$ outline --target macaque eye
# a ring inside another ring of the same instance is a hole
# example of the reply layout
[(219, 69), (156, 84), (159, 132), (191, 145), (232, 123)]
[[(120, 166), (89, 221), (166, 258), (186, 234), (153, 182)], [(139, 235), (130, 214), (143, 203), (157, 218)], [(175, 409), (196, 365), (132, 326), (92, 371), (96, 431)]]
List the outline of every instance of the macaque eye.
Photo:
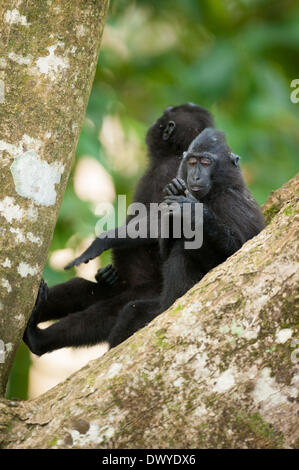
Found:
[(205, 157), (201, 157), (200, 160), (201, 165), (206, 166), (212, 165), (211, 164), (211, 160), (209, 158)]
[(198, 158), (192, 157), (188, 159), (188, 164), (192, 165), (196, 165), (198, 160), (196, 159)]

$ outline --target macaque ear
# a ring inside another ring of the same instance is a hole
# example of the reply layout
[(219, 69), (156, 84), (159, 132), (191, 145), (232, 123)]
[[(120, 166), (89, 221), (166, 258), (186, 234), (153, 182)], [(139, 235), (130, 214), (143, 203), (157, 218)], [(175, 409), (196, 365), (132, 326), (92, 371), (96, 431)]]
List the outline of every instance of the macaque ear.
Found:
[(174, 131), (176, 127), (176, 124), (173, 120), (169, 121), (165, 129), (164, 128), (163, 136), (163, 140), (168, 140), (171, 135)]
[(240, 165), (239, 164), (240, 156), (237, 155), (231, 152), (230, 156), (232, 163), (236, 166)]

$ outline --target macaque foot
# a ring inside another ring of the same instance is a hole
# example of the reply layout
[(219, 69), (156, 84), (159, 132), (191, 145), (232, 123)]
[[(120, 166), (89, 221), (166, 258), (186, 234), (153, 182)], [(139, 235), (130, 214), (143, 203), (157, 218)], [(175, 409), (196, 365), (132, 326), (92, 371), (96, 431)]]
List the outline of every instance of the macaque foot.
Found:
[(40, 285), (36, 301), (28, 323), (28, 325), (32, 326), (36, 326), (39, 322), (39, 314), (38, 314), (41, 304), (47, 301), (48, 295), (48, 290), (49, 290), (46, 282), (42, 278)]
[(32, 352), (38, 355), (42, 354), (38, 346), (39, 342), (39, 332), (41, 331), (37, 326), (40, 320), (40, 316), (39, 314), (42, 303), (46, 302), (48, 297), (48, 287), (45, 281), (42, 278), (40, 285), (36, 301), (27, 325), (23, 336), (23, 340), (27, 345)]

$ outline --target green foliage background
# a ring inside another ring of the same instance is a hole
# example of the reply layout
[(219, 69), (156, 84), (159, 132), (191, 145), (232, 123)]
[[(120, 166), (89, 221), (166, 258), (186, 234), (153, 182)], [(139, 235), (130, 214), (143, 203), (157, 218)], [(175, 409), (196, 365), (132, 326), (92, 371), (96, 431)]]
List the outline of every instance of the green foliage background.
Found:
[[(131, 196), (138, 178), (146, 166), (145, 132), (149, 126), (162, 112), (165, 107), (190, 101), (205, 106), (214, 114), (217, 126), (226, 132), (230, 146), (242, 158), (241, 163), (250, 188), (259, 203), (263, 203), (271, 190), (278, 188), (298, 171), (299, 115), (299, 104), (293, 104), (290, 99), (290, 82), (299, 76), (299, 6), (297, 0), (141, 0), (137, 1), (115, 0), (111, 2), (108, 21), (87, 113), (87, 118), (82, 130), (77, 149), (76, 165), (82, 155), (88, 155), (98, 160), (113, 177), (116, 193)], [(97, 219), (92, 212), (90, 203), (80, 200), (74, 192), (72, 172), (61, 209), (50, 251), (70, 246), (74, 247), (85, 237), (94, 233), (94, 227)], [(98, 137), (104, 118), (107, 114), (119, 116), (125, 135), (133, 132), (141, 148), (135, 171), (128, 173), (115, 169)], [(27, 349), (23, 346), (19, 351), (9, 384), (8, 396), (26, 398), (29, 357)], [(75, 273), (54, 270), (47, 265), (44, 275), (50, 285), (66, 280)]]

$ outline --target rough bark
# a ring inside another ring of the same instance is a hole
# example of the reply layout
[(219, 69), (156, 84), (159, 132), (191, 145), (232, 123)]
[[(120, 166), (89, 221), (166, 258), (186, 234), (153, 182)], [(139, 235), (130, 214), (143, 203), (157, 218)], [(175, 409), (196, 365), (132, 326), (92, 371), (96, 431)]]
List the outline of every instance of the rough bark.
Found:
[(295, 341), (298, 336), (298, 239), (299, 206), (298, 201), (299, 175), (272, 195), (264, 207), (270, 224), (259, 235), (245, 244), (242, 249), (210, 273), (167, 311), (126, 341), (97, 360), (91, 362), (68, 379), (35, 400), (24, 402), (0, 401), (0, 423), (2, 447), (11, 448), (237, 448), (281, 448), (298, 447), (299, 439), (298, 414), (298, 361)]
[(0, 312), (0, 345), (5, 345), (5, 363), (0, 365), (0, 395), (4, 393), (8, 373), (29, 314), (33, 306), (64, 191), (69, 174), (97, 63), (100, 42), (108, 6), (108, 0), (73, 0), (62, 2), (58, 0), (29, 0), (25, 2), (4, 0), (0, 7), (0, 225)]

